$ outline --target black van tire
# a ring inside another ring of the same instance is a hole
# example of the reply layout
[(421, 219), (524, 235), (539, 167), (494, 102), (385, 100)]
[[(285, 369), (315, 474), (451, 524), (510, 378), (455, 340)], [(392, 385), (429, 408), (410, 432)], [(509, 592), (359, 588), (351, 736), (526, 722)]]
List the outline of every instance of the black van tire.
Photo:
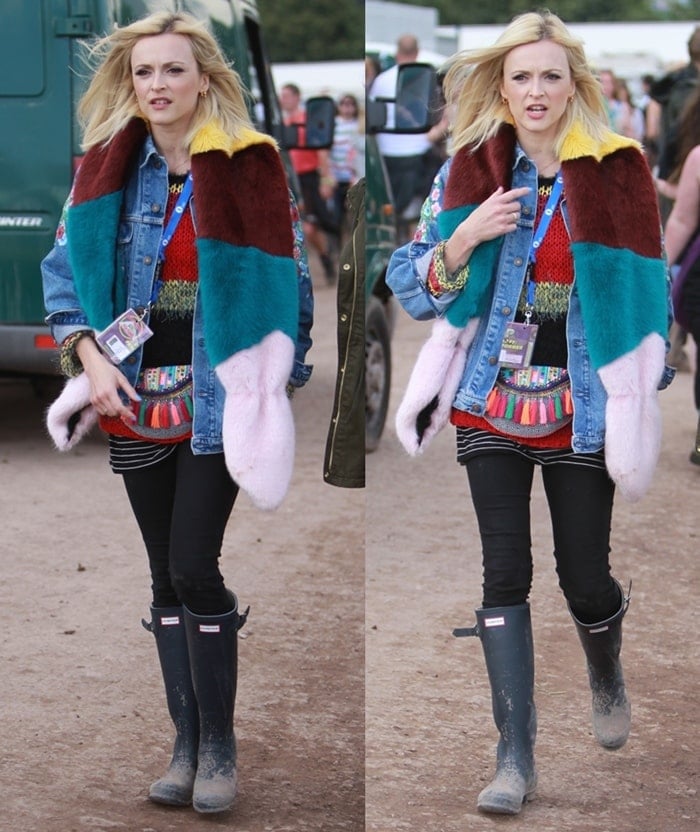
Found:
[(389, 329), (384, 308), (379, 298), (371, 297), (367, 308), (365, 326), (365, 387), (366, 401), (365, 446), (366, 453), (377, 449), (384, 427), (388, 410), (391, 379), (391, 342)]

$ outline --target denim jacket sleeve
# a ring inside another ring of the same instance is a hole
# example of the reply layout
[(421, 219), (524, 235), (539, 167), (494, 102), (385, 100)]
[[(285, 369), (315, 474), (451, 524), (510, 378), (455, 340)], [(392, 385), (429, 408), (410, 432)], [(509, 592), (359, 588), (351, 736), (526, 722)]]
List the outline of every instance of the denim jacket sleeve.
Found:
[(304, 363), (306, 355), (312, 344), (310, 333), (313, 322), (314, 301), (306, 247), (300, 214), (294, 197), (290, 189), (290, 207), (294, 237), (294, 257), (297, 269), (299, 294), (299, 318), (298, 333), (295, 348), (295, 358), (294, 365), (290, 379), (290, 384), (294, 387), (301, 387), (308, 381), (314, 365)]
[(55, 341), (60, 344), (73, 332), (89, 328), (86, 316), (80, 305), (75, 289), (71, 267), (69, 262), (65, 220), (67, 211), (72, 201), (72, 190), (66, 201), (58, 224), (53, 247), (41, 262), (41, 269), (45, 309), (47, 313), (46, 322), (50, 327)]
[(427, 278), (434, 248), (440, 241), (437, 218), (442, 209), (445, 187), (451, 164), (450, 158), (439, 170), (433, 182), (430, 193), (423, 204), (420, 219), (412, 240), (394, 252), (389, 263), (386, 281), (399, 302), (409, 315), (419, 321), (443, 316), (459, 292), (448, 292), (438, 298), (431, 295), (427, 288)]

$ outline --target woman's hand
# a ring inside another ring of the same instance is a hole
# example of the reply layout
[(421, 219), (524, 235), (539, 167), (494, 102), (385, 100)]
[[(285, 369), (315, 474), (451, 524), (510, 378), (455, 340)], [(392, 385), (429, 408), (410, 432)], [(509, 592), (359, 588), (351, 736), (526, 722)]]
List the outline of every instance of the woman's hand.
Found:
[(494, 239), (504, 234), (515, 230), (521, 213), (521, 205), (519, 200), (530, 192), (530, 187), (517, 188), (506, 191), (500, 185), (497, 190), (474, 210), (455, 230), (447, 243), (445, 250), (445, 266), (448, 273), (453, 273), (467, 262), (475, 247), (483, 242)]
[(90, 382), (91, 402), (100, 416), (117, 417), (127, 422), (133, 422), (136, 418), (135, 414), (122, 401), (118, 393), (119, 389), (123, 390), (132, 401), (140, 401), (140, 397), (120, 370), (105, 357), (92, 338), (85, 337), (79, 340), (76, 346), (76, 352)]

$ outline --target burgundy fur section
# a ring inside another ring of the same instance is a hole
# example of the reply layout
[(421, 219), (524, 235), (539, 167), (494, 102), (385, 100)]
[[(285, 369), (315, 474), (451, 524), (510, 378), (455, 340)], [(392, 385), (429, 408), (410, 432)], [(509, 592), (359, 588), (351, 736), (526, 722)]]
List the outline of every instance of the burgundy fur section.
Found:
[(511, 188), (513, 158), (515, 143), (515, 130), (509, 125), (504, 125), (495, 137), (482, 145), (473, 154), (469, 147), (461, 148), (456, 155), (449, 175), (444, 197), (443, 208), (450, 209), (466, 205), (479, 204), (489, 197), (500, 185), (507, 189)]
[[(627, 248), (644, 257), (659, 258), (661, 253), (661, 227), (655, 190), (648, 164), (638, 149), (630, 147), (618, 150), (604, 157), (600, 162), (589, 156), (562, 162), (564, 197), (567, 202), (572, 242), (589, 242), (613, 248)], [(512, 181), (512, 163), (515, 144), (515, 132), (511, 125), (503, 125), (498, 134), (473, 152), (468, 148), (462, 148), (455, 156), (445, 191), (444, 208), (448, 209), (481, 203), (500, 186), (510, 189)]]
[(199, 237), (215, 239), (234, 245), (253, 246), (269, 254), (289, 257), (293, 256), (293, 234), (290, 220), (288, 188), (284, 171), (279, 154), (270, 144), (257, 144), (235, 154), (231, 159), (222, 151), (211, 151), (193, 156), (192, 167), (196, 212)]
[(654, 185), (648, 165), (641, 153), (636, 148), (623, 148), (607, 156), (599, 163), (590, 156), (563, 162), (562, 169), (571, 225), (572, 242), (593, 242), (612, 248), (626, 248), (646, 257), (658, 259), (661, 255), (661, 228)]
[(122, 189), (127, 177), (127, 173), (133, 167), (147, 133), (146, 123), (134, 117), (127, 125), (105, 148), (95, 147), (88, 151), (81, 162), (74, 189), (73, 204), (79, 204)]

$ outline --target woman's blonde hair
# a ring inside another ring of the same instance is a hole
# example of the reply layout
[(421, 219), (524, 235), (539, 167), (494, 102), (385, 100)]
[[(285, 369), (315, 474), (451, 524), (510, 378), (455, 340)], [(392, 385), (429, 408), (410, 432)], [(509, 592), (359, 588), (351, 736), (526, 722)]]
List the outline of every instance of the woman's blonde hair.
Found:
[(453, 110), (452, 145), (454, 152), (466, 145), (478, 146), (495, 135), (504, 122), (513, 123), (507, 104), (503, 102), (500, 93), (506, 55), (518, 46), (548, 39), (566, 50), (572, 80), (575, 85), (574, 96), (563, 117), (555, 146), (556, 154), (560, 155), (561, 145), (566, 134), (577, 121), (592, 138), (601, 140), (608, 129), (607, 115), (599, 82), (588, 64), (581, 41), (571, 35), (559, 17), (545, 10), (521, 14), (513, 19), (493, 46), (459, 53), (450, 61), (444, 84), (446, 100)]
[(86, 150), (95, 145), (108, 142), (135, 116), (142, 116), (133, 87), (131, 69), (131, 56), (134, 45), (142, 38), (167, 33), (184, 35), (189, 39), (199, 71), (209, 77), (208, 95), (199, 97), (190, 132), (186, 139), (188, 147), (199, 128), (214, 119), (228, 135), (237, 136), (243, 128), (252, 127), (241, 78), (227, 63), (216, 40), (206, 28), (205, 23), (186, 13), (157, 12), (120, 28), (87, 46), (87, 60), (90, 66), (96, 68), (88, 87), (78, 106), (78, 118), (83, 131), (82, 148)]

